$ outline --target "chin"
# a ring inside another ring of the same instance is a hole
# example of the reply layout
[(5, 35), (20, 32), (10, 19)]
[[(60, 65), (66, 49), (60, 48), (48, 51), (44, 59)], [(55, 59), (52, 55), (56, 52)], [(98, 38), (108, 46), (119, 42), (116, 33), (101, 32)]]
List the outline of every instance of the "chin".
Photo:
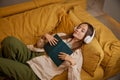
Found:
[(73, 36), (73, 37), (79, 40), (82, 40), (82, 38), (78, 37), (80, 36), (74, 35)]
[(77, 34), (73, 33), (73, 37), (76, 37), (76, 35)]

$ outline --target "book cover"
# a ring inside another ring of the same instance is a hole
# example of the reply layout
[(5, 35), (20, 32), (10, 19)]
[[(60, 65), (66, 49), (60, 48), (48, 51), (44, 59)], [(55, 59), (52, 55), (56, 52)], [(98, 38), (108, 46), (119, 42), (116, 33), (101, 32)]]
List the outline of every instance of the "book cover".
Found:
[(70, 55), (73, 53), (73, 52), (63, 40), (56, 34), (54, 36), (58, 41), (56, 45), (54, 46), (52, 46), (48, 43), (47, 42), (44, 46), (44, 49), (46, 52), (57, 66), (61, 65), (63, 61), (64, 60), (60, 60), (58, 57), (59, 53), (62, 52), (66, 53)]

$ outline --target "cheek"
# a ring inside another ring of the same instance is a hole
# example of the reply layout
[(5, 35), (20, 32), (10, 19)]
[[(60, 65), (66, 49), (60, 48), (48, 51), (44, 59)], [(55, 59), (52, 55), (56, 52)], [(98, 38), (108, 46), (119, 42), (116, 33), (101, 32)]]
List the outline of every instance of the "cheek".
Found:
[(81, 38), (83, 39), (85, 35), (86, 34), (81, 34)]

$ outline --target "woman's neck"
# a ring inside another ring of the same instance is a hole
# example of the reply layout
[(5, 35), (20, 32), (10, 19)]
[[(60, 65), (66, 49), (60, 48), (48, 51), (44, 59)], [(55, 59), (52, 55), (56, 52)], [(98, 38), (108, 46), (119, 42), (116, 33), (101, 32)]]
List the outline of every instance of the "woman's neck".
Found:
[(77, 38), (72, 38), (70, 42), (72, 44), (79, 41)]

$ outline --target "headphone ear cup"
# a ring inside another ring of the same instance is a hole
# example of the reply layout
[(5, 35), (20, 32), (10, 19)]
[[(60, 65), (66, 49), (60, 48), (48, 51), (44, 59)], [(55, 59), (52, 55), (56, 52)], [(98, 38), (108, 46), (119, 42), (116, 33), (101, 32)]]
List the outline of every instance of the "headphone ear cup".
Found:
[(91, 42), (95, 35), (95, 31), (94, 29), (92, 36), (87, 36), (85, 37), (84, 42), (87, 44)]
[(90, 36), (86, 36), (84, 40), (85, 43), (89, 43), (91, 41), (91, 37)]

